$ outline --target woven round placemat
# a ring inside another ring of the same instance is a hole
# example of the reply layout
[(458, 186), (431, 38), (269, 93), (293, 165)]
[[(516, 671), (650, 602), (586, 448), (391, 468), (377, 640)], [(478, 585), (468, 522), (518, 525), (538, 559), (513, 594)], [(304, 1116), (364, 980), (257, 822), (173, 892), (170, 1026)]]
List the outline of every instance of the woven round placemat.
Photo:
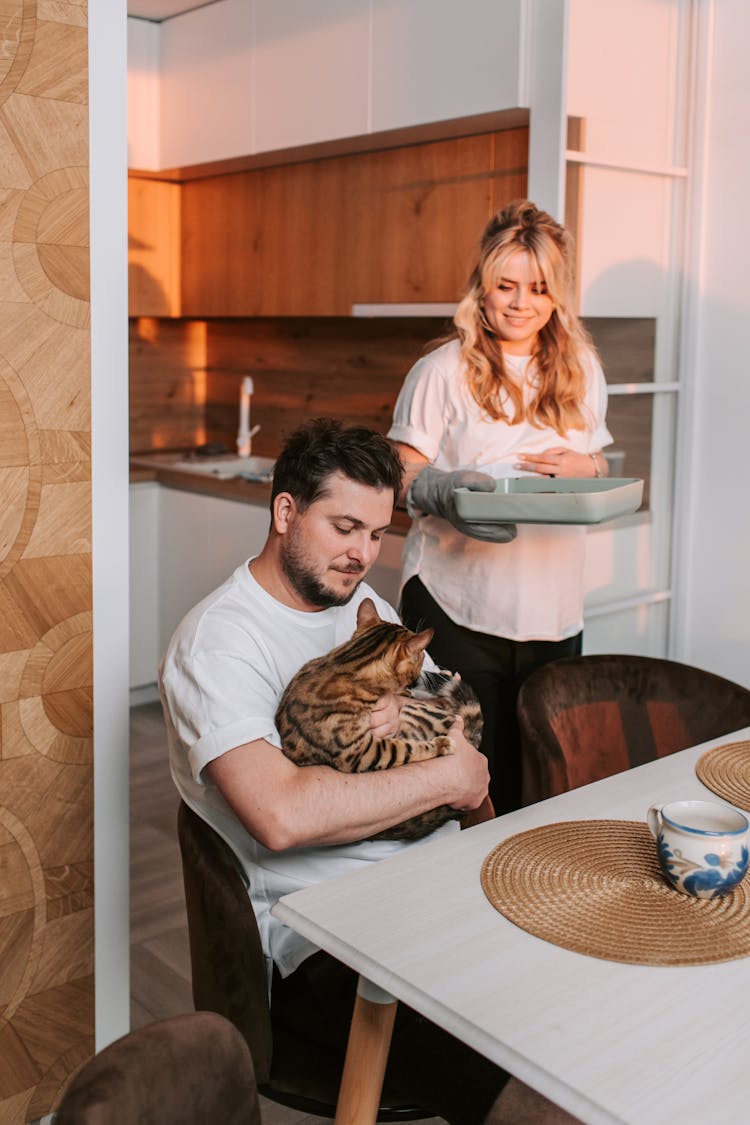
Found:
[(696, 762), (696, 774), (703, 783), (716, 794), (741, 809), (750, 812), (750, 741), (740, 741), (715, 747), (705, 752)]
[(750, 888), (746, 879), (727, 895), (716, 899), (697, 899), (669, 887), (659, 869), (654, 841), (645, 823), (625, 821), (591, 820), (546, 825), (512, 836), (493, 849), (483, 862), (480, 881), (491, 904), (518, 927), (557, 946), (599, 958), (636, 964), (679, 965), (714, 963), (750, 955)]

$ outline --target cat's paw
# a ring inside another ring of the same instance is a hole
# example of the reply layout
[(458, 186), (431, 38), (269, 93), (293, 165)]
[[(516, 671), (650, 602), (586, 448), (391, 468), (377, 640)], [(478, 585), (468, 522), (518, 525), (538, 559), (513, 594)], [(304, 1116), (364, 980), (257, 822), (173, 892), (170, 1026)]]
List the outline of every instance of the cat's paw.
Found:
[(445, 756), (454, 753), (454, 746), (453, 739), (447, 735), (437, 737), (434, 742), (436, 751), (436, 756)]

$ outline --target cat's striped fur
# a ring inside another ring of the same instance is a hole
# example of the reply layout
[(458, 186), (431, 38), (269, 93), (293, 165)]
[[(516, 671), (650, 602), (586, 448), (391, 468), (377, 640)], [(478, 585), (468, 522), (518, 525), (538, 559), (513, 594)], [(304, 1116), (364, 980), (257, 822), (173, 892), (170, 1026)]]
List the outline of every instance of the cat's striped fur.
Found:
[[(446, 673), (421, 673), (424, 652), (434, 632), (430, 628), (416, 634), (401, 625), (381, 620), (371, 599), (364, 599), (358, 610), (357, 628), (352, 638), (329, 653), (306, 663), (288, 685), (279, 704), (276, 719), (284, 753), (298, 765), (327, 765), (344, 772), (360, 772), (394, 767), (452, 753), (452, 741), (447, 733), (457, 715), (463, 719), (465, 738), (478, 748), (482, 725), (480, 707), (472, 690), (457, 677)], [(372, 706), (387, 692), (410, 696), (400, 711), (398, 732), (391, 738), (374, 739), (369, 725)], [(443, 805), (378, 834), (378, 838), (418, 839), (461, 813)]]

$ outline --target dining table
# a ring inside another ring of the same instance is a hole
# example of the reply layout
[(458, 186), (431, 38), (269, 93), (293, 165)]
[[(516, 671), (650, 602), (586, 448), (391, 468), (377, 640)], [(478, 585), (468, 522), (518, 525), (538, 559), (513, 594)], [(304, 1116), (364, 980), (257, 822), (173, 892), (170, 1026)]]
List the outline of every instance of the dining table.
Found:
[[(368, 868), (284, 895), (273, 909), (274, 916), (359, 973), (359, 986), (336, 1120), (339, 1125), (363, 1125), (375, 1119), (396, 1002), (407, 1004), (588, 1125), (709, 1125), (750, 1120), (750, 957), (742, 955), (713, 963), (685, 964), (634, 963), (574, 950), (535, 935), (509, 919), (490, 901), (482, 882), (483, 865), (493, 850), (518, 834), (548, 826), (587, 821), (645, 822), (648, 807), (678, 799), (724, 800), (697, 778), (696, 763), (711, 747), (750, 740), (750, 726), (446, 836), (414, 846)], [(691, 899), (696, 911), (705, 908), (700, 900)]]

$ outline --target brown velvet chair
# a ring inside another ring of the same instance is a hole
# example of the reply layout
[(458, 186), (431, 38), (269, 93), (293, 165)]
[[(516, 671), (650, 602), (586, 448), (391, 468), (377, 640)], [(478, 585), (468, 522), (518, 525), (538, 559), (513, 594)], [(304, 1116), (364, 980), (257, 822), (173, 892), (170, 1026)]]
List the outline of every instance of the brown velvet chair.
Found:
[(527, 679), (520, 690), (517, 707), (523, 753), (523, 804), (529, 804), (728, 733), (750, 724), (750, 690), (700, 668), (664, 659), (616, 654), (565, 658), (540, 668)]
[(56, 1125), (122, 1125), (127, 1122), (143, 1125), (260, 1125), (261, 1121), (252, 1059), (243, 1037), (229, 1021), (211, 1012), (196, 1012), (161, 1020), (131, 1032), (102, 1050), (80, 1068), (66, 1087), (55, 1118)]
[[(273, 1035), (267, 992), (266, 966), (257, 925), (244, 875), (231, 849), (214, 830), (181, 801), (178, 813), (178, 833), (182, 857), (192, 970), (192, 986), (195, 1008), (217, 1012), (229, 1019), (244, 1036), (253, 1057), (259, 1092), (269, 1099), (319, 1117), (334, 1117), (341, 1074), (341, 1061), (323, 1049), (286, 1035)], [(403, 1121), (425, 1119), (432, 1115), (425, 1110), (415, 1106), (382, 1106), (378, 1121)]]

